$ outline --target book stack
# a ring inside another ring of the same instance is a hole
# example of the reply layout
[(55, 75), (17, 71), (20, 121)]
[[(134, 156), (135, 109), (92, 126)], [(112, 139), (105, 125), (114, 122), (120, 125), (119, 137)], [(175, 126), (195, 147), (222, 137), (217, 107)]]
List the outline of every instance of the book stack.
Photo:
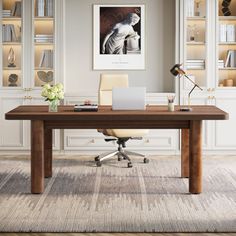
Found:
[(21, 1), (16, 1), (13, 6), (11, 12), (11, 16), (17, 17), (21, 17)]
[(43, 0), (36, 0), (36, 6), (35, 4), (36, 10), (35, 15), (39, 17), (41, 17), (45, 16), (45, 11), (44, 13), (45, 7), (45, 1)]
[(2, 27), (2, 38), (3, 42), (15, 42), (17, 41), (17, 37), (15, 29), (15, 26), (12, 24), (3, 24)]
[(53, 43), (53, 35), (40, 34), (36, 34), (35, 37), (35, 42), (42, 43)]
[(48, 17), (53, 17), (53, 0), (36, 0), (36, 8), (35, 10), (36, 16), (41, 17), (47, 16)]
[(225, 62), (224, 64), (224, 60), (218, 60), (218, 68), (220, 69), (224, 68)]
[(194, 17), (194, 3), (195, 5), (194, 1), (195, 0), (187, 0), (187, 17)]
[(6, 17), (10, 17), (11, 15), (11, 10), (4, 10), (2, 11), (3, 17), (3, 18)]
[(195, 59), (191, 60), (187, 60), (186, 64), (186, 68), (189, 69), (205, 69), (205, 60), (199, 59)]
[(236, 42), (236, 25), (232, 24), (220, 24), (219, 33), (219, 41), (222, 42)]
[(49, 49), (45, 49), (47, 50), (43, 50), (41, 55), (40, 64), (39, 62), (39, 67), (52, 68), (53, 68), (53, 50)]
[(85, 105), (87, 104), (82, 104), (80, 105), (74, 105), (74, 111), (76, 112), (80, 112), (84, 111), (84, 112), (88, 111), (86, 112), (92, 111), (96, 111), (98, 110), (98, 106), (97, 104), (93, 104)]
[(45, 16), (49, 17), (53, 17), (53, 0), (46, 0), (45, 5)]
[(236, 50), (228, 50), (226, 59), (225, 63), (225, 67), (227, 67), (236, 68)]

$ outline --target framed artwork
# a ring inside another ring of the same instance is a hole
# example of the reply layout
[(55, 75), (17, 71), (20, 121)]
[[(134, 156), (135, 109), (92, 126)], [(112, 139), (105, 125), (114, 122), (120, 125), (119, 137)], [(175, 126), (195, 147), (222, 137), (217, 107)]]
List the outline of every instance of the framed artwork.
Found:
[(93, 28), (93, 70), (145, 70), (145, 5), (94, 5), (93, 14), (94, 27)]

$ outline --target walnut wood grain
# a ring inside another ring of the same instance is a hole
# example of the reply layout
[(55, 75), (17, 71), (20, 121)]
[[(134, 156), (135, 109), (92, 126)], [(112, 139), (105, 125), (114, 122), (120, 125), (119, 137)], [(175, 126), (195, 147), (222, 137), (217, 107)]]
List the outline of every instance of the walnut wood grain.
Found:
[(189, 176), (189, 129), (182, 129), (181, 134), (181, 177), (186, 178), (190, 177)]
[(44, 134), (44, 167), (45, 177), (47, 178), (52, 177), (52, 129), (45, 129)]
[(31, 192), (34, 193), (42, 193), (44, 190), (44, 122), (41, 120), (35, 120), (31, 121)]
[[(48, 113), (48, 106), (20, 106), (5, 114), (5, 118), (11, 120), (32, 120), (31, 133), (32, 144), (31, 149), (31, 166), (32, 172), (31, 177), (32, 189), (32, 193), (39, 193), (43, 192), (44, 186), (44, 167), (45, 169), (45, 177), (52, 177), (52, 129), (75, 129), (120, 128), (127, 128), (140, 129), (144, 128), (153, 129), (183, 129), (182, 140), (182, 170), (181, 175), (185, 177), (189, 176), (189, 191), (192, 193), (200, 193), (202, 190), (201, 137), (201, 130), (202, 120), (224, 120), (229, 118), (227, 113), (214, 106), (191, 106), (193, 110), (190, 112), (179, 112), (180, 106), (177, 105), (174, 112), (168, 112), (167, 106), (147, 106), (146, 110), (142, 111), (113, 111), (110, 106), (100, 106), (97, 112), (73, 112), (73, 106), (59, 106), (59, 112), (53, 113)], [(44, 163), (44, 154), (45, 156), (45, 166)]]
[(145, 120), (118, 120), (114, 118), (113, 120), (80, 120), (76, 121), (70, 120), (64, 120), (58, 121), (60, 120), (51, 121), (49, 120), (45, 121), (45, 126), (46, 128), (55, 129), (95, 129), (99, 128), (104, 129), (118, 128), (122, 129), (140, 129), (140, 127), (150, 129), (178, 129), (187, 128), (191, 127), (189, 121), (179, 120), (171, 120), (173, 121), (165, 120), (152, 120), (148, 121), (147, 119)]
[(191, 121), (190, 124), (190, 130), (189, 134), (190, 146), (189, 151), (190, 149), (189, 156), (189, 189), (190, 193), (197, 194), (201, 193), (202, 191), (202, 121)]
[(5, 114), (6, 119), (19, 120), (60, 120), (93, 121), (110, 121), (114, 120), (125, 121), (137, 121), (176, 120), (221, 120), (228, 119), (228, 114), (225, 112), (214, 106), (191, 106), (193, 111), (189, 112), (185, 112), (179, 111), (180, 106), (176, 106), (175, 112), (168, 112), (167, 106), (147, 106), (146, 110), (134, 111), (113, 111), (110, 106), (100, 106), (97, 112), (73, 112), (73, 106), (59, 106), (59, 112), (56, 113), (48, 112), (48, 106), (20, 106)]

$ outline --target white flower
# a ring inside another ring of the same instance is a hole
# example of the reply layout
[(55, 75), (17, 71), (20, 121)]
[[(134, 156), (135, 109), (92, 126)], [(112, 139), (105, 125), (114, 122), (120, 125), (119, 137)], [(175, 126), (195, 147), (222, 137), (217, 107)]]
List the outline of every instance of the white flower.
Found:
[(60, 83), (57, 84), (53, 86), (49, 85), (51, 84), (46, 84), (44, 85), (42, 90), (41, 95), (42, 96), (46, 98), (45, 101), (50, 100), (50, 101), (63, 99), (64, 97), (63, 85)]
[(63, 91), (63, 84), (61, 83), (59, 83), (54, 86), (56, 87), (61, 91)]
[(64, 97), (64, 92), (60, 92), (59, 94), (58, 92), (58, 99), (63, 99)]
[(56, 96), (55, 93), (51, 92), (49, 93), (48, 94), (48, 99), (50, 100), (54, 100)]
[(50, 89), (51, 88), (50, 84), (46, 83), (43, 87), (45, 89)]

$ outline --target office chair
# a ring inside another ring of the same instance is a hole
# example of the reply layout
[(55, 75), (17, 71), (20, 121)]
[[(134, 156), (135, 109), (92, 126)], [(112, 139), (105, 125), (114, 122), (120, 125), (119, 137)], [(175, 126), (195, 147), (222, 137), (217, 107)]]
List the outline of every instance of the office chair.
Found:
[[(96, 165), (101, 167), (103, 161), (107, 159), (114, 157), (112, 156), (117, 156), (119, 162), (123, 159), (128, 161), (128, 168), (132, 168), (132, 163), (129, 155), (134, 155), (143, 157), (144, 163), (148, 163), (149, 159), (145, 157), (146, 156), (135, 152), (127, 151), (123, 150), (126, 146), (126, 142), (130, 139), (141, 139), (144, 135), (148, 134), (149, 130), (143, 129), (98, 129), (98, 132), (100, 132), (107, 136), (112, 138), (105, 138), (105, 142), (116, 141), (118, 145), (117, 151), (115, 151), (95, 157)], [(101, 74), (100, 78), (99, 93), (99, 105), (112, 105), (112, 87), (128, 87), (128, 74)]]

